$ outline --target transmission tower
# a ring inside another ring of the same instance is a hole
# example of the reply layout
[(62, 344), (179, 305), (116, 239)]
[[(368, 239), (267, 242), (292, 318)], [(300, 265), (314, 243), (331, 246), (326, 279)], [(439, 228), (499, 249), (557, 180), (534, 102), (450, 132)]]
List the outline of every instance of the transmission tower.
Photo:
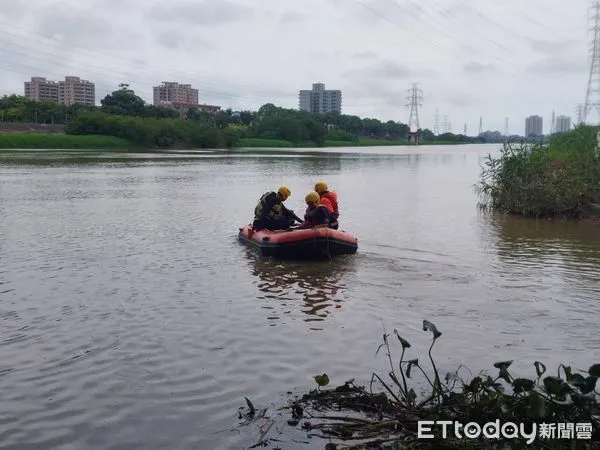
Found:
[(444, 115), (443, 122), (443, 133), (448, 133), (449, 127), (448, 115)]
[(555, 111), (552, 111), (552, 116), (551, 125), (550, 134), (554, 134), (556, 131), (556, 130)]
[(482, 123), (483, 119), (484, 118), (480, 117), (479, 126), (479, 135), (482, 135), (483, 133), (483, 127)]
[(436, 136), (439, 135), (439, 111), (437, 108), (434, 117), (434, 133)]
[(509, 120), (507, 116), (505, 119), (505, 129), (504, 134), (507, 138), (509, 135), (509, 131), (508, 124)]
[(466, 136), (467, 136), (467, 125), (465, 122), (464, 127), (463, 135)]
[(583, 104), (578, 104), (576, 108), (576, 120), (575, 124), (576, 126), (582, 124), (583, 122)]
[(591, 10), (591, 19), (593, 22), (593, 37), (590, 48), (591, 58), (588, 82), (585, 103), (583, 109), (583, 122), (588, 123), (588, 114), (593, 107), (600, 113), (600, 0), (595, 0)]
[(420, 129), (418, 113), (418, 108), (422, 106), (422, 90), (418, 88), (418, 83), (412, 83), (412, 87), (408, 91), (410, 94), (410, 96), (406, 98), (410, 101), (406, 106), (410, 108), (410, 111), (408, 124), (410, 131), (416, 131)]

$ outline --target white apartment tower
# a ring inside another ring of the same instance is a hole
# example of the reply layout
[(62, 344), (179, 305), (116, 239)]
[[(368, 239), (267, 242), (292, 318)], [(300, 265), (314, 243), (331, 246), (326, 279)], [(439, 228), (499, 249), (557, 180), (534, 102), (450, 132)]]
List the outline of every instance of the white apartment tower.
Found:
[(303, 111), (308, 111), (314, 114), (321, 114), (329, 112), (337, 112), (341, 114), (342, 110), (342, 94), (341, 90), (326, 90), (324, 83), (314, 83), (312, 86), (312, 90), (299, 90), (299, 109)]

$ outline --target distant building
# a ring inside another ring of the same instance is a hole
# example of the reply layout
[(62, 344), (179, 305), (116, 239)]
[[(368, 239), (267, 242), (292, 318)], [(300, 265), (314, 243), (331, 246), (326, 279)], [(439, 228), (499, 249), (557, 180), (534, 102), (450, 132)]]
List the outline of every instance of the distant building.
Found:
[(80, 79), (79, 77), (71, 76), (67, 76), (64, 81), (57, 82), (48, 80), (42, 77), (32, 77), (31, 80), (24, 83), (24, 89), (25, 97), (32, 101), (51, 101), (65, 105), (82, 104), (91, 106), (95, 106), (95, 84), (89, 81)]
[(192, 88), (190, 84), (180, 84), (177, 82), (164, 82), (159, 86), (153, 87), (153, 105), (177, 110), (184, 119), (188, 116), (188, 112), (191, 108), (195, 108), (199, 111), (204, 112), (208, 112), (214, 114), (221, 110), (221, 107), (216, 105), (199, 104), (199, 100), (198, 89)]
[(525, 122), (525, 138), (531, 135), (540, 136), (543, 134), (543, 118), (537, 115), (533, 115), (528, 117)]
[(65, 105), (82, 104), (90, 106), (95, 106), (95, 84), (87, 80), (83, 80), (78, 77), (72, 76), (67, 76), (64, 81), (59, 81), (59, 103)]
[(299, 109), (303, 111), (308, 111), (315, 114), (321, 114), (329, 112), (337, 112), (341, 114), (342, 110), (342, 94), (341, 90), (326, 90), (324, 83), (316, 83), (312, 85), (312, 90), (299, 90)]
[(561, 115), (557, 117), (556, 118), (556, 132), (566, 132), (570, 130), (571, 128), (571, 118), (567, 116)]
[(221, 110), (220, 106), (204, 104), (200, 104), (196, 106), (198, 110), (198, 111), (211, 113), (215, 114)]
[(198, 89), (192, 88), (190, 84), (180, 84), (176, 82), (164, 82), (159, 86), (153, 87), (153, 104), (156, 106), (167, 106), (170, 104), (189, 107), (196, 106), (198, 105)]
[(53, 101), (58, 103), (59, 91), (58, 83), (54, 81), (49, 81), (42, 77), (31, 77), (31, 80), (24, 83), (24, 94), (26, 98), (32, 101)]

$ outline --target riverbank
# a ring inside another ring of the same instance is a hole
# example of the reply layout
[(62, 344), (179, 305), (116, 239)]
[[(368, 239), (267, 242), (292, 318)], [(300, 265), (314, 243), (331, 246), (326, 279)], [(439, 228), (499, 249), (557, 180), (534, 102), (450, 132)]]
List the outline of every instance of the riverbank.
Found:
[[(318, 388), (290, 399), (287, 406), (278, 410), (286, 412), (287, 417), (279, 418), (279, 414), (267, 414), (267, 408), (258, 409), (246, 396), (244, 415), (240, 413), (241, 427), (259, 422), (262, 431), (255, 447), (267, 445), (270, 441), (269, 430), (280, 420), (285, 420), (287, 425), (306, 432), (308, 438), (314, 437), (326, 439), (330, 442), (325, 448), (334, 448), (338, 445), (356, 444), (356, 448), (397, 444), (407, 448), (484, 448), (491, 438), (499, 445), (511, 443), (520, 447), (545, 442), (545, 448), (563, 448), (567, 442), (583, 444), (582, 448), (588, 448), (587, 442), (598, 439), (600, 406), (595, 390), (600, 373), (600, 364), (591, 364), (587, 370), (576, 369), (560, 364), (556, 372), (539, 361), (534, 362), (535, 375), (526, 378), (513, 375), (509, 369), (514, 361), (499, 361), (493, 364), (495, 375), (480, 374), (463, 380), (460, 374), (461, 365), (455, 373), (440, 374), (431, 350), (442, 334), (434, 323), (423, 319), (422, 330), (431, 333), (433, 337), (427, 355), (412, 359), (411, 344), (394, 329), (394, 334), (384, 333), (382, 342), (377, 351), (389, 360), (389, 372), (386, 377), (373, 372), (370, 387), (357, 385), (353, 379), (330, 389), (321, 389), (330, 383), (329, 375), (324, 373), (313, 376)], [(565, 433), (549, 429), (546, 436), (540, 423), (571, 424)], [(396, 362), (392, 352), (393, 345), (399, 348), (400, 357)], [(440, 420), (451, 424), (445, 436)], [(428, 385), (428, 393), (417, 395), (423, 385)], [(424, 359), (431, 368), (427, 370)]]
[(116, 137), (103, 135), (79, 135), (57, 134), (35, 133), (8, 133), (4, 134), (0, 134), (0, 149), (14, 149), (33, 150), (56, 149), (125, 149), (138, 147), (133, 142)]
[[(80, 135), (33, 133), (0, 133), (0, 149), (42, 150), (47, 149), (126, 149), (131, 148), (137, 151), (156, 152), (159, 148), (140, 147), (131, 141), (117, 137), (102, 135)], [(290, 141), (278, 139), (248, 138), (241, 138), (233, 148), (308, 148), (331, 147), (364, 147), (387, 146), (414, 146), (404, 140), (392, 140), (361, 138), (356, 142), (325, 140), (324, 145), (320, 146), (313, 142), (294, 143)], [(457, 142), (427, 142), (420, 145), (457, 145)]]
[(480, 182), (476, 185), (476, 189), (482, 200), (479, 205), (483, 208), (532, 218), (583, 219), (600, 217), (600, 152), (597, 148), (597, 133), (600, 127), (581, 126), (572, 131), (552, 136), (547, 144), (504, 145), (500, 155), (496, 158), (488, 157), (481, 171)]
[[(319, 146), (313, 142), (294, 143), (290, 141), (277, 139), (249, 138), (242, 138), (238, 140), (237, 148), (305, 148), (330, 147), (364, 147), (387, 146), (415, 146), (406, 140), (393, 140), (366, 138), (361, 138), (355, 141), (325, 140), (323, 145)], [(462, 143), (458, 142), (433, 141), (431, 142), (424, 142), (420, 145), (457, 145)]]

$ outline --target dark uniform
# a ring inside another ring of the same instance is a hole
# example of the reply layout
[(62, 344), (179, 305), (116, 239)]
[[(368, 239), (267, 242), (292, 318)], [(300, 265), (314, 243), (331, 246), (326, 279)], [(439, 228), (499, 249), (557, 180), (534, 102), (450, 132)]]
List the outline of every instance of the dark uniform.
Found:
[(287, 229), (294, 223), (294, 219), (290, 217), (289, 211), (284, 207), (282, 202), (278, 197), (276, 192), (266, 192), (260, 199), (255, 209), (254, 214), (253, 229), (256, 231), (263, 229), (273, 230), (282, 229)]

